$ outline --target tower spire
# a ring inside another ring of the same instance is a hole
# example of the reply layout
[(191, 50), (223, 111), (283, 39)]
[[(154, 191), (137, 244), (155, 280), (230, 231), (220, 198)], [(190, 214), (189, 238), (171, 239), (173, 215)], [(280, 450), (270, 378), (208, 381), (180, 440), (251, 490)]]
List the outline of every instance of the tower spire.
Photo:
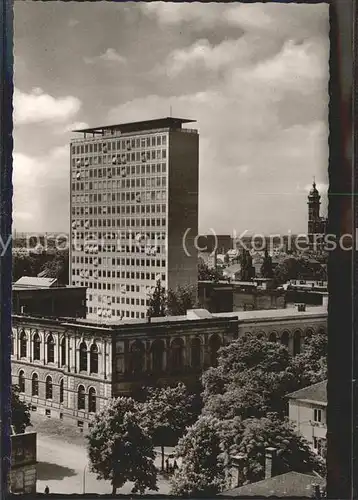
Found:
[(313, 187), (315, 188), (316, 187), (315, 176), (313, 176)]

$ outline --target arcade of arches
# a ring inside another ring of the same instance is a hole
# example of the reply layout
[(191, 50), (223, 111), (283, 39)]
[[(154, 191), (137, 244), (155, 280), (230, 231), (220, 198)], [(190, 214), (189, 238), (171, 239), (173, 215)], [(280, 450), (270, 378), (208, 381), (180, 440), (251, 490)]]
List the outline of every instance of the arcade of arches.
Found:
[(297, 321), (297, 314), (288, 315), (283, 319), (241, 321), (236, 317), (212, 317), (208, 319), (188, 320), (181, 318), (176, 321), (143, 323), (136, 325), (123, 325), (113, 328), (106, 326), (94, 328), (85, 323), (62, 324), (54, 320), (15, 317), (13, 323), (12, 350), (12, 381), (19, 386), (23, 399), (30, 403), (32, 409), (52, 417), (62, 418), (84, 426), (88, 425), (91, 415), (103, 406), (110, 397), (121, 395), (130, 395), (137, 387), (158, 381), (166, 383), (182, 380), (186, 383), (197, 380), (204, 369), (217, 363), (218, 350), (233, 339), (252, 333), (258, 334), (271, 342), (279, 342), (288, 347), (294, 356), (300, 352), (304, 337), (326, 329), (327, 314), (323, 312), (315, 315), (304, 315)]

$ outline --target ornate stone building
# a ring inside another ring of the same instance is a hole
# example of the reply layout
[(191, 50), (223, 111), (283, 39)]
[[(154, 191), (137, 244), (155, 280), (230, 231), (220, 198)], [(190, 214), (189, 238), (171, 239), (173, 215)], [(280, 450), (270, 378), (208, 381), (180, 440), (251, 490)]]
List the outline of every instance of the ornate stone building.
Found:
[(295, 354), (300, 351), (302, 339), (308, 334), (313, 334), (321, 329), (326, 332), (327, 311), (321, 307), (312, 307), (305, 311), (291, 309), (210, 314), (207, 310), (191, 310), (184, 316), (153, 318), (150, 322), (141, 320), (125, 320), (116, 324), (104, 324), (82, 319), (64, 319), (42, 318), (20, 315), (13, 315), (12, 360), (12, 371), (13, 383), (18, 384), (25, 400), (30, 403), (33, 410), (41, 412), (48, 416), (71, 420), (81, 427), (87, 425), (92, 414), (103, 407), (108, 398), (123, 395), (137, 395), (142, 387), (150, 385), (166, 385), (180, 380), (189, 385), (197, 383), (203, 369), (216, 364), (218, 349), (239, 336), (254, 332), (264, 335), (269, 341), (281, 341)]

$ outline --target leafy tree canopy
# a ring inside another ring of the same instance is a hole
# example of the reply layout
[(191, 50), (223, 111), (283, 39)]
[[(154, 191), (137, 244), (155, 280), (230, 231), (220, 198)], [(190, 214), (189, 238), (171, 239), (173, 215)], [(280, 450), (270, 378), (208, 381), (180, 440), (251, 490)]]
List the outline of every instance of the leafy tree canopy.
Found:
[(240, 453), (244, 455), (245, 459), (243, 471), (243, 483), (261, 481), (265, 476), (265, 449), (268, 447), (273, 447), (277, 449), (277, 458), (274, 471), (275, 475), (282, 474), (289, 471), (294, 471), (304, 473), (311, 473), (314, 471), (322, 475), (326, 472), (323, 460), (311, 451), (309, 445), (302, 436), (298, 434), (288, 421), (277, 416), (277, 414), (269, 413), (266, 417), (245, 419), (242, 423), (243, 427), (242, 434), (230, 448), (230, 453), (234, 455)]
[(291, 365), (291, 358), (286, 347), (274, 342), (270, 342), (255, 335), (248, 335), (247, 338), (241, 337), (219, 350), (218, 367), (207, 370), (202, 376), (204, 408), (204, 413), (208, 413), (221, 418), (231, 418), (238, 415), (244, 418), (251, 416), (260, 416), (269, 411), (278, 411), (281, 415), (285, 413), (287, 404), (284, 397), (293, 387), (293, 375)]
[(199, 418), (195, 424), (189, 428), (185, 436), (181, 438), (176, 448), (176, 455), (182, 459), (182, 464), (175, 473), (172, 479), (172, 493), (176, 495), (191, 496), (210, 496), (214, 495), (222, 489), (225, 483), (225, 467), (224, 462), (218, 459), (221, 453), (221, 423), (218, 419), (207, 416), (204, 416)]
[(178, 286), (174, 291), (170, 290), (166, 291), (159, 280), (149, 300), (149, 304), (147, 314), (150, 317), (157, 317), (183, 315), (186, 314), (187, 310), (197, 307), (196, 294), (196, 288), (193, 286)]
[(88, 452), (92, 471), (97, 473), (97, 478), (112, 481), (113, 494), (128, 481), (134, 482), (132, 492), (144, 493), (146, 489), (156, 490), (157, 473), (154, 464), (155, 455), (152, 442), (146, 429), (140, 425), (140, 420), (138, 416), (138, 407), (134, 399), (122, 397), (110, 400), (108, 405), (94, 416), (93, 424), (87, 437), (88, 443)]
[(30, 405), (23, 402), (20, 398), (20, 391), (18, 385), (13, 385), (11, 393), (11, 422), (16, 433), (20, 433), (25, 432), (26, 427), (31, 426), (30, 417)]
[(327, 365), (327, 360), (328, 338), (326, 333), (322, 331), (310, 336), (306, 336), (303, 344), (301, 353), (295, 356), (292, 360), (292, 370), (294, 374), (295, 386), (295, 390), (326, 380), (328, 376)]
[[(223, 275), (221, 270), (209, 268), (201, 258), (199, 258), (198, 269), (198, 280), (201, 281), (218, 281), (223, 278)], [(227, 258), (224, 262), (228, 263), (227, 261), (228, 257)]]

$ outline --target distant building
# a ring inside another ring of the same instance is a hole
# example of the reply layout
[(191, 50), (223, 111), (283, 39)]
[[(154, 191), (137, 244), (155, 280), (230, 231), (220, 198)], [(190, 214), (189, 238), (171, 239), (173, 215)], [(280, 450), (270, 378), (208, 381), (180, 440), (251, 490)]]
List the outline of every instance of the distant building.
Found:
[(236, 263), (238, 264), (234, 264), (227, 267), (223, 270), (223, 276), (230, 279), (231, 280), (241, 280), (242, 266), (240, 263)]
[(189, 310), (186, 315), (173, 317), (153, 318), (149, 321), (131, 320), (101, 322), (97, 320), (58, 318), (42, 318), (13, 314), (12, 323), (12, 381), (19, 386), (24, 400), (30, 404), (33, 411), (38, 411), (50, 417), (65, 419), (82, 427), (87, 425), (93, 413), (102, 408), (109, 398), (124, 395), (137, 395), (143, 386), (154, 385), (159, 386), (181, 381), (188, 385), (197, 384), (203, 370), (216, 364), (219, 348), (240, 336), (255, 333), (271, 341), (281, 342), (294, 354), (299, 353), (305, 336), (320, 331), (326, 332), (327, 310), (317, 307), (313, 307), (306, 311), (280, 309), (276, 310), (210, 314), (207, 310)]
[(253, 310), (285, 308), (285, 303), (286, 291), (282, 289), (276, 289), (274, 288), (272, 279), (257, 278), (248, 282), (244, 282), (236, 280), (222, 281), (216, 283), (208, 281), (198, 281), (198, 299), (201, 306), (213, 313), (224, 312), (233, 312)]
[(166, 290), (189, 284), (196, 286), (198, 273), (197, 252), (194, 241), (198, 234), (198, 182), (199, 136), (197, 129), (182, 127), (194, 120), (167, 117), (158, 119), (77, 130), (78, 138), (72, 140), (70, 148), (71, 182), (71, 215), (70, 284), (88, 288), (87, 313), (90, 318), (142, 318), (146, 317), (150, 295), (159, 279)]
[(206, 235), (199, 235), (197, 242), (197, 247), (199, 252), (207, 252), (209, 253), (216, 252), (219, 254), (225, 254), (233, 248), (233, 241), (231, 235), (217, 235), (210, 234)]
[(327, 409), (327, 381), (323, 381), (292, 393), (287, 396), (289, 403), (289, 419), (295, 426), (297, 430), (306, 440), (310, 445), (313, 451), (324, 456), (326, 447), (327, 417), (326, 411)]
[(22, 494), (36, 494), (36, 484), (37, 474), (36, 470), (37, 458), (37, 451), (36, 438), (37, 434), (33, 432), (24, 432), (26, 433), (14, 434), (11, 435), (11, 467), (9, 481), (9, 488), (11, 493)]
[(320, 216), (321, 197), (318, 190), (317, 190), (315, 181), (314, 181), (311, 189), (308, 196), (308, 235), (310, 243), (313, 247), (316, 241), (317, 246), (317, 250), (322, 244), (322, 239), (326, 233), (327, 225), (327, 219)]
[(68, 286), (64, 287), (57, 286), (57, 279), (48, 278), (22, 277), (12, 285), (12, 310), (13, 314), (17, 314), (36, 315), (48, 317), (73, 317), (84, 318), (86, 314), (86, 289), (83, 287), (72, 287)]
[(294, 279), (288, 281), (288, 288), (293, 289), (291, 290), (309, 291), (324, 292), (328, 292), (328, 281), (318, 280)]

